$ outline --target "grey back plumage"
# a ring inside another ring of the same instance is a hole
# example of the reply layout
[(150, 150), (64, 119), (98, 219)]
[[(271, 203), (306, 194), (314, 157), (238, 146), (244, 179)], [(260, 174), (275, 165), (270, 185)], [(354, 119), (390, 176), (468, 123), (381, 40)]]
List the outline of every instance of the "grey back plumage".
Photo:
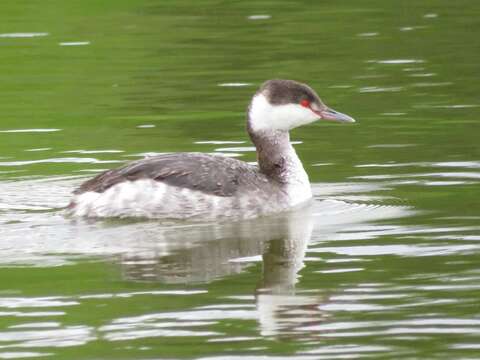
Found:
[(175, 153), (156, 156), (141, 160), (135, 161), (119, 168), (107, 171), (83, 183), (79, 188), (75, 190), (73, 194), (80, 194), (91, 191), (100, 193), (121, 182), (145, 179), (150, 179), (174, 186), (200, 191), (207, 194), (226, 197), (232, 196), (243, 186), (262, 187), (268, 183), (266, 176), (258, 172), (257, 168), (246, 163), (238, 160), (221, 156), (215, 156), (199, 153)]

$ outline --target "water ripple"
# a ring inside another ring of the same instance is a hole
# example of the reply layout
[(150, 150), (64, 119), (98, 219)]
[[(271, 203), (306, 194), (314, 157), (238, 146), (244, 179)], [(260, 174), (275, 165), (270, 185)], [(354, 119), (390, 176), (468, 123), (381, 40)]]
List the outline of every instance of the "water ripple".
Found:
[(0, 299), (0, 308), (7, 308), (9, 309), (14, 308), (35, 307), (35, 308), (52, 307), (72, 306), (80, 304), (76, 301), (68, 300), (58, 297), (33, 298), (11, 297), (4, 297)]
[[(448, 167), (446, 168), (455, 167), (462, 168), (475, 169), (480, 168), (480, 161), (444, 161), (442, 162), (418, 162), (398, 163), (394, 162), (384, 163), (360, 164), (354, 166), (359, 168), (368, 167), (376, 167), (380, 168), (385, 167), (389, 168), (390, 167), (394, 168), (399, 167)], [(399, 147), (414, 146), (414, 144), (391, 144), (387, 145), (373, 145), (369, 146), (370, 148), (381, 147)]]
[(369, 87), (363, 87), (359, 89), (359, 92), (362, 93), (367, 93), (386, 92), (396, 92), (401, 91), (405, 88), (397, 86), (387, 87), (383, 87), (371, 86)]
[(217, 145), (236, 144), (242, 144), (246, 142), (244, 141), (231, 141), (213, 140), (204, 140), (200, 141), (196, 141), (193, 143), (198, 144), (208, 144)]
[(33, 352), (29, 351), (29, 352), (16, 351), (14, 352), (0, 352), (0, 359), (7, 359), (26, 358), (41, 357), (54, 355), (53, 353), (49, 353)]
[(363, 33), (358, 33), (357, 36), (362, 37), (375, 37), (379, 35), (379, 33), (377, 32), (367, 32)]
[(218, 148), (214, 150), (217, 152), (256, 152), (256, 148), (252, 146), (245, 146), (241, 147), (230, 147)]
[(419, 59), (390, 59), (388, 60), (373, 60), (373, 62), (375, 62), (379, 64), (408, 64), (423, 63), (426, 61)]
[(36, 129), (18, 129), (4, 130), (0, 130), (0, 133), (36, 133), (55, 132), (62, 131), (62, 129), (50, 128), (52, 129), (45, 129), (40, 128)]
[(69, 153), (88, 154), (93, 154), (112, 153), (122, 153), (125, 151), (121, 150), (67, 150), (69, 151), (64, 151), (61, 153)]
[(20, 161), (0, 162), (0, 166), (21, 166), (37, 164), (46, 163), (92, 163), (96, 164), (117, 163), (121, 163), (124, 161), (118, 160), (101, 160), (94, 158), (47, 158), (49, 159), (32, 160)]
[(40, 32), (38, 33), (32, 32), (30, 33), (6, 33), (0, 34), (0, 38), (23, 38), (42, 37), (47, 36), (50, 34), (46, 32)]
[(83, 46), (90, 45), (90, 41), (78, 41), (76, 42), (60, 42), (59, 45), (62, 46)]
[(218, 86), (221, 87), (243, 87), (250, 86), (253, 84), (249, 83), (233, 82), (229, 83), (219, 83)]
[(248, 19), (251, 20), (266, 20), (271, 19), (272, 16), (268, 14), (259, 14), (257, 15), (252, 15), (248, 16)]
[[(395, 174), (375, 175), (355, 176), (351, 178), (355, 179), (376, 180), (394, 179), (407, 178), (419, 178), (428, 177), (447, 178), (470, 179), (480, 179), (480, 172), (437, 172), (435, 173), (426, 173), (404, 174)], [(458, 184), (462, 184), (459, 181)]]
[(341, 255), (356, 256), (368, 256), (391, 255), (415, 257), (428, 256), (444, 256), (469, 252), (480, 250), (480, 245), (453, 245), (437, 246), (433, 245), (429, 246), (425, 245), (418, 246), (412, 245), (399, 244), (397, 245), (370, 245), (335, 247), (323, 247), (319, 249), (311, 249), (310, 252), (323, 253), (333, 253)]
[(0, 348), (26, 348), (49, 347), (67, 347), (84, 345), (85, 344), (96, 339), (92, 328), (87, 326), (67, 326), (57, 329), (43, 329), (39, 331), (35, 328), (29, 331), (13, 331), (9, 330), (0, 332)]

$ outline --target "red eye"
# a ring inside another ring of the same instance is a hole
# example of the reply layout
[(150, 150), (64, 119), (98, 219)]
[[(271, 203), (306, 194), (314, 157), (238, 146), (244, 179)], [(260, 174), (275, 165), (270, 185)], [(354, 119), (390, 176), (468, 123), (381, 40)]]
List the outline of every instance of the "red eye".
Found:
[(300, 105), (304, 107), (309, 108), (310, 106), (310, 102), (308, 100), (304, 99), (305, 100), (301, 100)]

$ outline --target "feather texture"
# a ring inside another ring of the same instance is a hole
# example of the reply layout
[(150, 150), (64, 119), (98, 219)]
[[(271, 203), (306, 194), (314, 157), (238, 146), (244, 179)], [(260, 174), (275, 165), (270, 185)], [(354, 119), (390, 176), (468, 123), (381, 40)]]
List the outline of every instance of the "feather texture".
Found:
[(266, 176), (258, 171), (257, 167), (238, 160), (226, 157), (199, 153), (176, 153), (156, 156), (132, 162), (122, 167), (104, 172), (85, 182), (73, 192), (77, 195), (87, 192), (94, 192), (101, 193), (115, 185), (127, 181), (133, 181), (145, 179), (149, 179), (164, 183), (168, 185), (202, 192), (207, 194), (225, 197), (234, 196), (240, 188), (244, 187), (261, 189), (268, 186), (270, 182)]

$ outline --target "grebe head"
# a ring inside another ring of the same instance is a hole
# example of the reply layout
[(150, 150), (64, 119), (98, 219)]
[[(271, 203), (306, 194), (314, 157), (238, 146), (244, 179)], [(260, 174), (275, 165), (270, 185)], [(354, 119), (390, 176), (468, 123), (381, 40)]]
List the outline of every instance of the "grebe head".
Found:
[(356, 122), (353, 118), (332, 109), (325, 105), (313, 89), (306, 85), (292, 80), (267, 80), (260, 88), (254, 96), (250, 104), (248, 114), (248, 126), (253, 132), (272, 131), (288, 131), (299, 126), (311, 123), (318, 120), (326, 120), (340, 122)]

